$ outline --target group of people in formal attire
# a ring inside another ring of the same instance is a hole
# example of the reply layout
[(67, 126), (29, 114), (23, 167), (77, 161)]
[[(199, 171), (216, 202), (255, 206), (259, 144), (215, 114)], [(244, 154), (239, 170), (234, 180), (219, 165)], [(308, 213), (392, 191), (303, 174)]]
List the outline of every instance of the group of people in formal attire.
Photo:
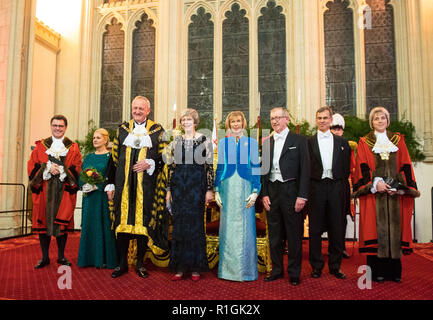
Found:
[[(100, 128), (94, 132), (93, 143), (96, 151), (82, 159), (77, 145), (65, 136), (67, 121), (63, 115), (54, 116), (50, 121), (52, 136), (37, 142), (27, 166), (33, 203), (33, 232), (39, 234), (42, 258), (34, 267), (38, 269), (50, 264), (49, 249), (51, 237), (56, 237), (58, 249), (58, 264), (71, 265), (64, 253), (68, 231), (73, 228), (73, 216), (78, 189), (83, 191), (81, 235), (77, 266), (115, 269), (110, 276), (117, 278), (128, 272), (128, 256), (131, 238), (136, 240), (137, 256), (135, 271), (140, 278), (147, 278), (149, 274), (144, 265), (146, 250), (154, 252), (169, 250), (170, 256), (168, 267), (173, 272), (172, 281), (179, 281), (190, 276), (193, 281), (200, 281), (201, 274), (209, 270), (207, 253), (204, 215), (207, 204), (214, 200), (220, 209), (218, 278), (234, 281), (253, 281), (258, 279), (255, 206), (258, 198), (266, 209), (272, 272), (263, 279), (268, 282), (283, 278), (286, 269), (290, 283), (295, 286), (301, 284), (302, 249), (304, 214), (309, 216), (309, 260), (312, 278), (320, 278), (325, 265), (322, 249), (322, 233), (327, 232), (329, 242), (328, 259), (329, 273), (339, 279), (346, 279), (340, 265), (345, 252), (346, 215), (351, 213), (351, 198), (359, 198), (360, 227), (359, 251), (367, 255), (367, 263), (372, 269), (373, 280), (380, 282), (387, 280), (401, 282), (401, 254), (412, 250), (410, 221), (415, 197), (419, 196), (409, 154), (402, 135), (387, 131), (390, 121), (389, 112), (383, 107), (373, 108), (369, 118), (372, 131), (360, 140), (356, 153), (342, 135), (345, 120), (339, 115), (334, 115), (330, 107), (319, 108), (316, 112), (317, 134), (309, 138), (288, 130), (289, 114), (285, 108), (273, 108), (269, 114), (273, 133), (261, 141), (261, 154), (258, 141), (247, 135), (247, 119), (241, 111), (230, 112), (225, 120), (226, 136), (218, 142), (218, 160), (214, 171), (214, 152), (211, 140), (197, 131), (200, 115), (190, 107), (180, 114), (181, 130), (168, 141), (164, 137), (165, 132), (161, 125), (148, 118), (151, 110), (150, 102), (146, 97), (138, 96), (131, 103), (132, 119), (119, 125), (111, 152), (106, 148), (110, 140), (107, 130)], [(162, 214), (158, 203), (163, 203), (164, 212), (169, 214), (172, 225), (171, 241), (157, 234), (156, 222)], [(94, 169), (104, 177), (104, 183), (90, 184), (80, 177), (80, 171)], [(288, 259), (285, 267), (284, 258), (286, 251)]]

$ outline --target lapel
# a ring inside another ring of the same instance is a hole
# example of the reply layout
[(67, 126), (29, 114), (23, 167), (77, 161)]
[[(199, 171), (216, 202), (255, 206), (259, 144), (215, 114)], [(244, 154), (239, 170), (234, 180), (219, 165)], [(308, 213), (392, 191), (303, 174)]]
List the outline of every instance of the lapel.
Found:
[(50, 138), (43, 139), (42, 142), (46, 149), (48, 150), (51, 146), (53, 142), (53, 141), (52, 137), (48, 137)]
[(334, 134), (332, 134), (333, 138), (333, 153), (332, 164), (332, 168), (333, 170), (336, 165), (336, 164), (339, 152), (339, 149), (341, 146), (339, 142), (340, 141), (339, 139), (337, 143), (337, 140)]
[(273, 135), (271, 135), (270, 139), (269, 137), (270, 141), (270, 151), (271, 167), (272, 167), (273, 158), (274, 152), (274, 147), (275, 141)]
[(321, 167), (323, 168), (323, 164), (321, 158), (319, 146), (318, 141), (318, 134), (316, 133), (312, 138), (312, 149), (313, 153)]
[(146, 123), (146, 128), (149, 134), (151, 130), (150, 130), (155, 123), (156, 122), (154, 122), (151, 120), (147, 118)]
[[(48, 150), (51, 146), (53, 142), (53, 141), (52, 137), (48, 137), (50, 138), (43, 139), (42, 142), (46, 149)], [(70, 149), (73, 143), (69, 138), (65, 136), (63, 139), (63, 143), (66, 149)]]
[(290, 132), (290, 130), (287, 135), (282, 149), (280, 158), (282, 157), (284, 153), (288, 151), (289, 146), (291, 145), (291, 141), (293, 140), (293, 136)]

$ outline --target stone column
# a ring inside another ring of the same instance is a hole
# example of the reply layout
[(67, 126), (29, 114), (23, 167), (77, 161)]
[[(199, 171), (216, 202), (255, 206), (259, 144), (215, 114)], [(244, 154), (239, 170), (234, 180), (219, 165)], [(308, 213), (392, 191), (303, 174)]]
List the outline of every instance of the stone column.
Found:
[[(26, 150), (26, 136), (28, 132), (27, 121), (31, 92), (30, 84), (31, 80), (31, 68), (32, 46), (35, 0), (16, 0), (14, 1), (2, 1), (0, 7), (5, 15), (1, 27), (0, 39), (4, 49), (3, 54), (8, 57), (2, 63), (7, 67), (2, 69), (1, 77), (3, 90), (0, 94), (3, 98), (0, 102), (1, 118), (3, 122), (2, 142), (3, 150), (0, 159), (2, 163), (1, 182), (27, 184), (26, 164), (30, 150)], [(8, 187), (1, 188), (0, 203), (0, 210), (20, 210), (22, 206), (22, 188)], [(0, 237), (18, 235), (21, 231), (21, 218), (20, 213), (8, 213), (1, 216), (6, 221), (0, 221), (3, 231), (0, 230)]]
[(426, 162), (433, 162), (433, 125), (432, 127), (433, 119), (433, 41), (433, 26), (431, 22), (433, 15), (433, 3), (428, 0), (421, 0), (419, 9), (421, 20), (420, 18), (422, 41), (422, 63), (424, 92), (423, 99), (424, 110), (423, 111), (422, 117), (424, 121), (424, 152), (426, 156)]

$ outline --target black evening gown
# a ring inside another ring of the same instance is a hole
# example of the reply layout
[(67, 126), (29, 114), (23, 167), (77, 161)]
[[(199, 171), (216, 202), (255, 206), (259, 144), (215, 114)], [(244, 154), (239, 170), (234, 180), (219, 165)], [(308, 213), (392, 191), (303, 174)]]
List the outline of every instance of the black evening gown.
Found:
[[(212, 162), (206, 163), (200, 163), (196, 158), (207, 159), (212, 159), (212, 152), (208, 142), (204, 136), (198, 138), (193, 140), (186, 140), (179, 135), (173, 142), (171, 146), (171, 153), (179, 156), (175, 163), (170, 166), (169, 175), (169, 184), (172, 195), (172, 221), (173, 227), (169, 269), (175, 272), (204, 272), (209, 270), (206, 249), (206, 242), (204, 224), (205, 195), (208, 190), (212, 190), (213, 182), (213, 169)], [(182, 149), (181, 157), (178, 148)], [(202, 157), (197, 157), (198, 152)]]

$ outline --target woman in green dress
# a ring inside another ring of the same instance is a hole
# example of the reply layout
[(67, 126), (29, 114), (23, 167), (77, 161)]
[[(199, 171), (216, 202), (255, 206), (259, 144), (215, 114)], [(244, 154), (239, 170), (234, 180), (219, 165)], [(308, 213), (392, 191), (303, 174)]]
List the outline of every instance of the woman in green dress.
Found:
[[(94, 266), (97, 268), (101, 268), (105, 267), (111, 269), (115, 268), (118, 264), (114, 233), (111, 228), (111, 224), (108, 200), (107, 194), (104, 191), (105, 183), (90, 184), (85, 182), (80, 175), (79, 185), (83, 192), (82, 209), (82, 227), (77, 266), (83, 267)], [(97, 151), (86, 156), (83, 162), (82, 169), (85, 174), (87, 169), (96, 169), (102, 176), (104, 181), (106, 180), (106, 175), (107, 167), (110, 157), (110, 152), (106, 149), (109, 142), (109, 135), (106, 129), (100, 128), (95, 131), (93, 137), (93, 145)]]

